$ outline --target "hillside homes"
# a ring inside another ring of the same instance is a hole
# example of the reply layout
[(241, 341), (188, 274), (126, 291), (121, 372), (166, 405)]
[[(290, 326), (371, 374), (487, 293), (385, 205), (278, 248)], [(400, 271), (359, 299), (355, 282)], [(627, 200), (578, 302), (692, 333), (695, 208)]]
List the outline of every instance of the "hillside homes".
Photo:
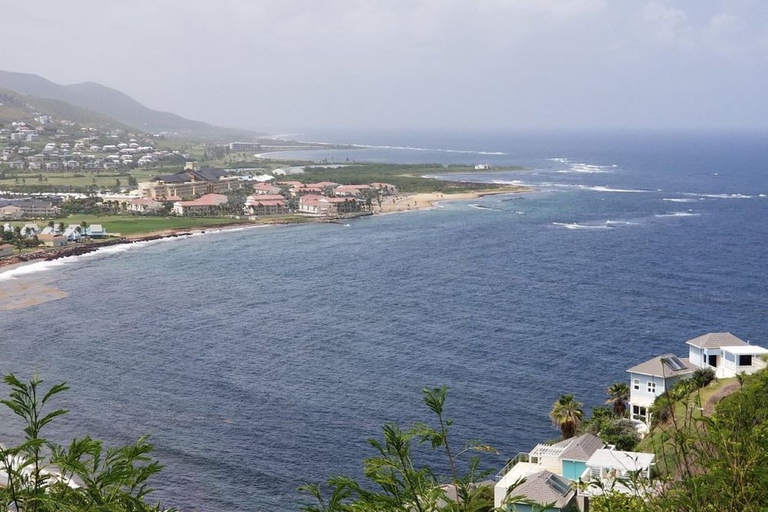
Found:
[(705, 334), (687, 341), (689, 352), (689, 358), (679, 357), (671, 353), (658, 356), (632, 367), (627, 370), (630, 375), (630, 411), (632, 419), (650, 422), (649, 408), (658, 396), (669, 390), (674, 384), (683, 379), (690, 378), (697, 369), (713, 369), (717, 378), (735, 377), (741, 373), (752, 374), (766, 367), (766, 362), (762, 358), (768, 355), (768, 349), (756, 345), (752, 345), (728, 332)]

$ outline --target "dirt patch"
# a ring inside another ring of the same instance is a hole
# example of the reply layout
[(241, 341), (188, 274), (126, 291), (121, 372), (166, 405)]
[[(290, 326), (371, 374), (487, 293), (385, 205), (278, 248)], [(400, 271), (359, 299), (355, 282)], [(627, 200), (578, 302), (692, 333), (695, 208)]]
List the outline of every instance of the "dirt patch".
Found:
[(703, 410), (704, 415), (708, 417), (714, 413), (715, 407), (720, 400), (725, 397), (736, 391), (740, 388), (740, 384), (738, 382), (734, 382), (725, 386), (710, 397), (704, 405)]

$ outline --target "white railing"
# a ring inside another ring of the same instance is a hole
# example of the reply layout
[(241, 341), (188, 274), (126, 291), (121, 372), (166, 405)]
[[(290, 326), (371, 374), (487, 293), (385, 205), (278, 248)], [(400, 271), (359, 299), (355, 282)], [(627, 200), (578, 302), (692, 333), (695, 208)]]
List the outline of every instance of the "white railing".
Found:
[(530, 458), (528, 453), (524, 452), (519, 452), (516, 456), (509, 461), (502, 470), (497, 473), (495, 477), (497, 481), (501, 480), (516, 464), (520, 462), (529, 462)]

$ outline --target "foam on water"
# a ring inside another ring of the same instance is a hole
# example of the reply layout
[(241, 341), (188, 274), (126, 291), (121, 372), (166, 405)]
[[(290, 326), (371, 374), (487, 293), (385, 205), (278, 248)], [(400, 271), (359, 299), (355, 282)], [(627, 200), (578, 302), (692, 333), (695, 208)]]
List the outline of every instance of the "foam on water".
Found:
[(692, 203), (704, 200), (704, 198), (697, 199), (687, 198), (663, 198), (662, 200), (664, 201), (680, 203)]
[(54, 260), (52, 261), (39, 261), (14, 267), (5, 271), (0, 271), (0, 281), (10, 280), (15, 278), (46, 271), (65, 265), (62, 260)]
[(663, 214), (655, 214), (654, 216), (658, 218), (671, 217), (688, 217), (699, 216), (702, 214), (688, 211), (684, 212), (679, 211), (677, 212), (671, 212)]
[(604, 224), (598, 225), (572, 223), (552, 222), (553, 226), (556, 226), (571, 230), (597, 230), (614, 229), (609, 226)]
[[(711, 194), (689, 193), (683, 193), (683, 195), (690, 196), (705, 198), (718, 199), (751, 199), (757, 196), (744, 194), (737, 193), (729, 194), (725, 193), (719, 194)], [(766, 195), (762, 195), (757, 197), (764, 197)]]

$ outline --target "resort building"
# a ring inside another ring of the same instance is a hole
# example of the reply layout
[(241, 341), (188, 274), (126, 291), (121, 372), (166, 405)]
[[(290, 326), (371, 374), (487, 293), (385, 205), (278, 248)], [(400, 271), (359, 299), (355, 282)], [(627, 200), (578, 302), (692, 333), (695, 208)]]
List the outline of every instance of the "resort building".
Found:
[(197, 216), (214, 214), (219, 212), (222, 205), (227, 204), (228, 200), (227, 196), (219, 194), (207, 194), (199, 198), (191, 201), (183, 201), (175, 202), (173, 206), (172, 212), (177, 215), (182, 216)]
[(183, 200), (191, 199), (208, 194), (222, 194), (231, 190), (243, 189), (244, 183), (238, 176), (231, 176), (224, 170), (209, 168), (189, 168), (177, 173), (158, 176), (147, 182), (138, 183), (139, 195), (143, 198), (159, 199), (173, 197), (177, 197)]
[(148, 198), (137, 198), (131, 200), (128, 206), (128, 212), (144, 214), (156, 212), (162, 210), (164, 206), (162, 202)]
[(17, 220), (23, 218), (24, 213), (20, 207), (15, 204), (0, 204), (0, 218), (4, 219)]
[(341, 198), (337, 197), (333, 198), (313, 194), (302, 196), (299, 203), (299, 213), (312, 216), (334, 216), (359, 212), (363, 210), (363, 204), (353, 198)]
[(289, 210), (285, 199), (282, 195), (276, 194), (267, 194), (259, 195), (255, 194), (247, 198), (244, 208), (244, 213), (253, 216), (278, 215), (288, 213)]
[(0, 218), (16, 220), (23, 218), (39, 218), (56, 217), (60, 212), (60, 208), (55, 204), (50, 201), (33, 200), (29, 199), (26, 200), (0, 201)]
[(382, 195), (396, 195), (398, 192), (397, 188), (393, 185), (388, 183), (375, 182), (370, 184), (370, 186), (378, 190)]
[(690, 377), (697, 368), (686, 359), (677, 357), (673, 354), (666, 354), (648, 360), (627, 370), (630, 375), (630, 417), (635, 420), (650, 422), (648, 410), (658, 396), (662, 394), (679, 380)]
[(721, 333), (709, 333), (687, 341), (686, 343), (689, 347), (689, 358), (692, 364), (701, 368), (710, 368), (714, 370), (718, 378), (734, 377), (740, 373), (752, 374), (766, 367), (766, 363), (760, 357), (768, 354), (768, 350), (762, 347), (751, 345), (743, 340), (728, 332)]
[(281, 194), (282, 190), (280, 187), (273, 185), (265, 183), (261, 183), (253, 187), (254, 191), (254, 195), (277, 195)]

